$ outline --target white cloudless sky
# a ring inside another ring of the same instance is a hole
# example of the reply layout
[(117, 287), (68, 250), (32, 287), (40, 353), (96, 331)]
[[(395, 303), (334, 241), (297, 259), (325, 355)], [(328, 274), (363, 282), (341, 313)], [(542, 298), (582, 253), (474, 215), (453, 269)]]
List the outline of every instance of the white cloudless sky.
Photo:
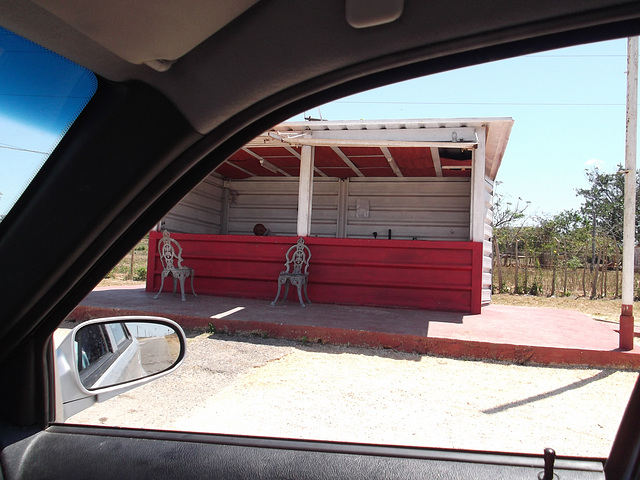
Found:
[(345, 98), (303, 113), (290, 120), (301, 121), (305, 115), (332, 120), (357, 120), (490, 117), (512, 117), (515, 122), (497, 179), (501, 183), (497, 188), (498, 192), (516, 201), (518, 197), (531, 202), (529, 212), (533, 215), (552, 215), (566, 209), (578, 209), (582, 201), (574, 190), (587, 186), (585, 170), (596, 167), (605, 172), (615, 172), (619, 163), (624, 165), (626, 112), (627, 39), (611, 41), (552, 51), (456, 70), (392, 85)]

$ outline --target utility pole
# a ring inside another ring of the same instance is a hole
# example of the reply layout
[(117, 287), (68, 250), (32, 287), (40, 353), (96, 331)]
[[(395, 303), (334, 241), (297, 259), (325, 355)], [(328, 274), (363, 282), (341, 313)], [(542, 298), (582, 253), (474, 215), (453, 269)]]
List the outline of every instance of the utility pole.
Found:
[(620, 333), (619, 346), (621, 350), (632, 350), (634, 346), (634, 320), (633, 311), (634, 289), (635, 214), (636, 168), (638, 81), (638, 37), (630, 37), (628, 41), (627, 98), (625, 168), (623, 247), (623, 270), (622, 306), (620, 320)]

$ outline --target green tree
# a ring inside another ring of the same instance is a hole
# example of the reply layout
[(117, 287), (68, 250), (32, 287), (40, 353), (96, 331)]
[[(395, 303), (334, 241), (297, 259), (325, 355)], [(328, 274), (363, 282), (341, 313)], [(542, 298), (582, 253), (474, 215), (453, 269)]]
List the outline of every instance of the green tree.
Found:
[[(618, 244), (622, 243), (623, 231), (624, 201), (624, 173), (622, 173), (622, 166), (618, 165), (618, 173), (604, 173), (596, 168), (586, 171), (586, 175), (590, 184), (589, 188), (576, 190), (577, 194), (583, 197), (583, 203), (579, 211), (592, 228), (592, 235), (595, 239), (597, 229), (613, 238)], [(639, 182), (640, 178), (637, 174), (636, 179), (636, 239), (638, 236), (640, 215), (640, 206), (638, 202)]]
[[(529, 201), (525, 201), (519, 197), (514, 204), (510, 197), (501, 194), (497, 192), (497, 188), (494, 189), (493, 210), (493, 225), (496, 230), (502, 227), (514, 227), (515, 222), (518, 220), (525, 219), (525, 213), (531, 202)], [(503, 182), (495, 181), (495, 187), (499, 186)]]
[[(493, 237), (494, 253), (496, 261), (494, 262), (497, 271), (498, 289), (499, 292), (503, 291), (504, 284), (503, 280), (502, 271), (501, 252), (507, 253), (509, 257), (514, 259), (516, 263), (515, 282), (515, 291), (519, 291), (518, 278), (518, 247), (520, 240), (519, 236), (521, 233), (526, 221), (526, 211), (530, 205), (530, 201), (525, 201), (519, 197), (515, 202), (511, 201), (510, 197), (499, 194), (494, 188), (493, 225)], [(495, 187), (499, 186), (502, 182), (496, 182)]]

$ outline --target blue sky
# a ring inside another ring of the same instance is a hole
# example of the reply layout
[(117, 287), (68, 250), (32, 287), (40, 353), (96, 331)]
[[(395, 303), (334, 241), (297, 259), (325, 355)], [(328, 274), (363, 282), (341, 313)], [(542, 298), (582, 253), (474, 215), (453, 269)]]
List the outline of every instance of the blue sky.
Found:
[[(614, 172), (617, 164), (624, 164), (626, 108), (626, 63), (627, 39), (613, 41), (553, 51), (457, 70), (397, 84), (363, 93), (321, 106), (305, 113), (314, 117), (321, 115), (328, 120), (445, 118), (476, 117), (512, 117), (515, 122), (498, 177), (498, 192), (515, 200), (519, 197), (531, 203), (528, 213), (532, 215), (549, 215), (581, 206), (574, 189), (587, 186), (584, 170), (596, 166), (605, 172)], [(304, 114), (291, 118), (300, 122)]]
[(5, 215), (55, 147), (64, 133), (95, 91), (96, 79), (90, 72), (30, 42), (24, 40), (0, 28), (0, 195), (0, 215)]

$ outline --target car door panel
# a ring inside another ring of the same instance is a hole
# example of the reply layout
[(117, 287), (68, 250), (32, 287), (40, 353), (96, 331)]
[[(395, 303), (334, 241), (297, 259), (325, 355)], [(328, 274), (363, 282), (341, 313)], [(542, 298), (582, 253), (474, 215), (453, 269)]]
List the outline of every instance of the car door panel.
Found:
[[(30, 478), (62, 478), (123, 479), (216, 478), (225, 479), (240, 478), (253, 479), (286, 478), (303, 480), (373, 478), (405, 480), (431, 478), (466, 479), (536, 479), (544, 466), (541, 456), (523, 455), (506, 455), (472, 452), (276, 439), (116, 429), (101, 427), (65, 426), (51, 427), (6, 448), (1, 456), (6, 480), (22, 480)], [(555, 472), (561, 479), (604, 479), (602, 462), (591, 460), (557, 459)], [(63, 463), (55, 460), (62, 457), (66, 458)]]

